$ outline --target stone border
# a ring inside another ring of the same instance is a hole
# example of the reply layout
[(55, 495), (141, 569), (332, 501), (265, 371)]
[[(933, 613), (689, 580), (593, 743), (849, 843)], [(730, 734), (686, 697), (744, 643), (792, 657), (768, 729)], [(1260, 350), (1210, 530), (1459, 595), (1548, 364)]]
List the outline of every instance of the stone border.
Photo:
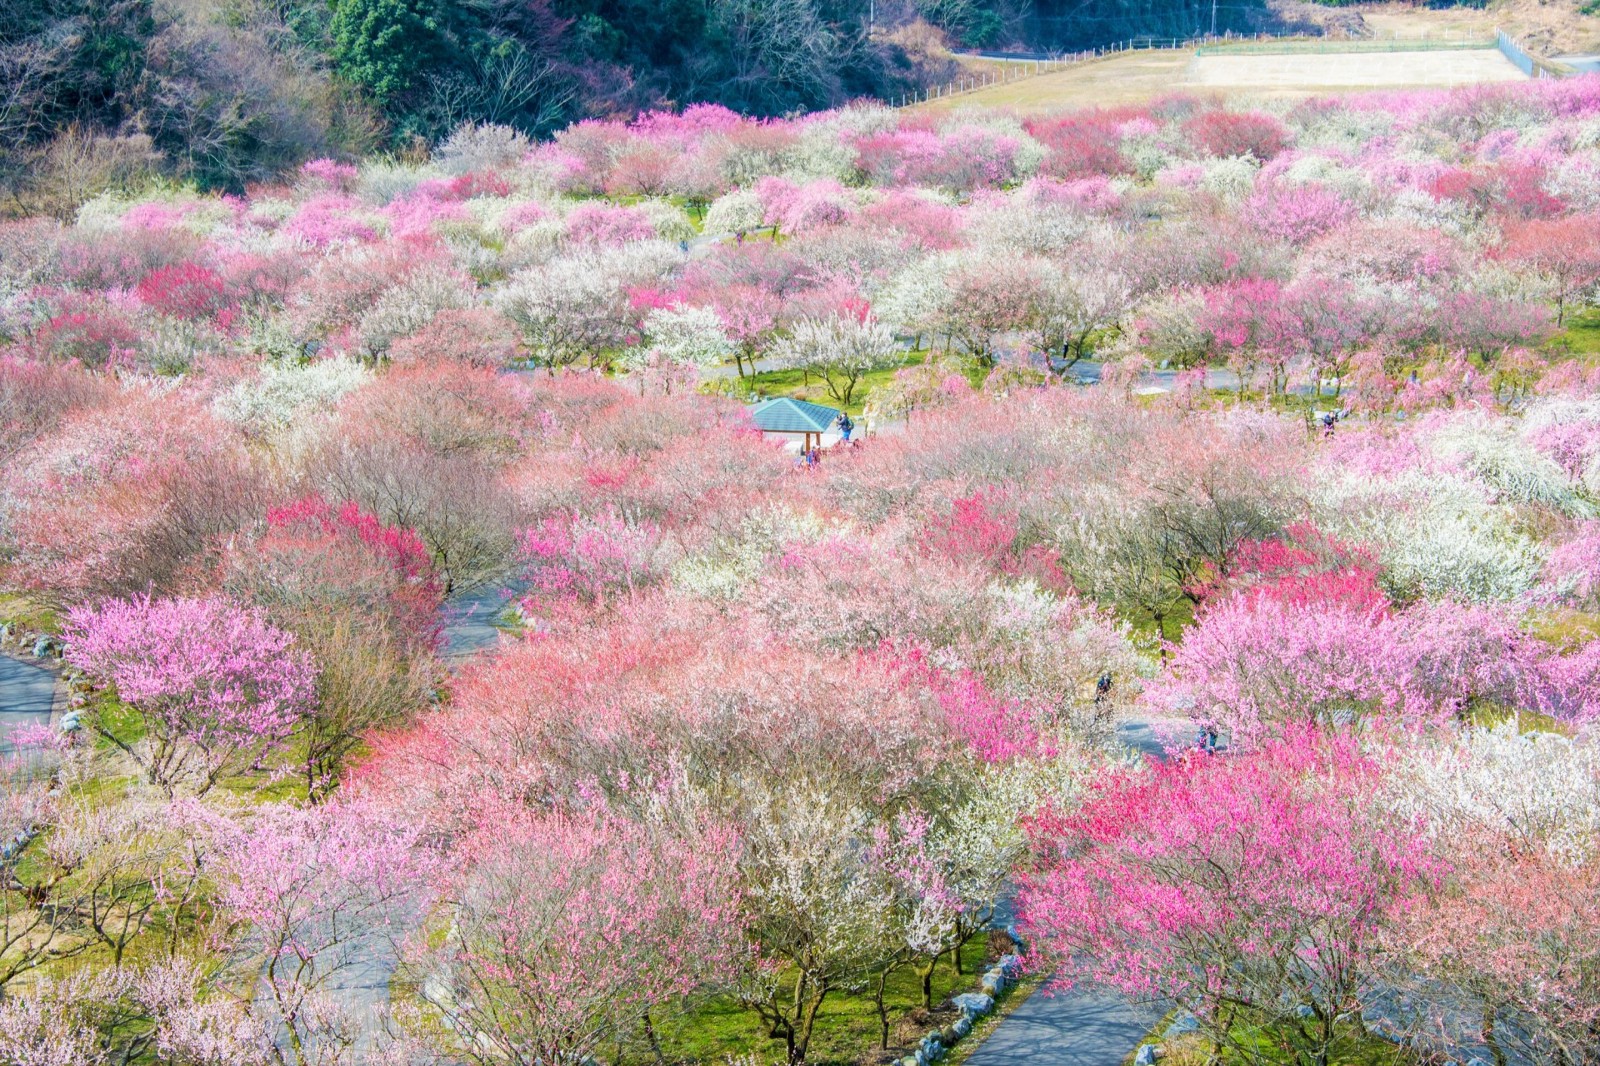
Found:
[(0, 623), (0, 655), (50, 672), (55, 678), (50, 720), (56, 724), (75, 707), (82, 706), (82, 696), (75, 697), (74, 689), (78, 687), (76, 673), (69, 670), (61, 660), (63, 647), (60, 638), (48, 633), (16, 630), (12, 623)]
[[(952, 996), (949, 1002), (961, 1012), (957, 1020), (940, 1029), (930, 1031), (921, 1041), (914, 1052), (897, 1061), (896, 1066), (924, 1066), (942, 1060), (957, 1043), (969, 1034), (977, 1021), (994, 1010), (998, 995), (1017, 984), (1021, 976), (1022, 960), (1020, 954), (1009, 954), (1002, 957), (981, 976), (978, 991), (969, 991)], [(1013, 925), (1004, 929), (1018, 948), (1023, 946)]]
[[(0, 656), (45, 670), (53, 675), (54, 681), (50, 721), (61, 735), (74, 734), (82, 728), (80, 719), (85, 700), (86, 685), (75, 672), (69, 672), (60, 659), (62, 644), (59, 638), (45, 633), (32, 634), (31, 656), (7, 646), (13, 634), (11, 623), (0, 624)], [(14, 836), (0, 843), (0, 863), (10, 863), (41, 830), (35, 825), (25, 825)], [(26, 633), (17, 635), (17, 644), (22, 648), (30, 647)]]

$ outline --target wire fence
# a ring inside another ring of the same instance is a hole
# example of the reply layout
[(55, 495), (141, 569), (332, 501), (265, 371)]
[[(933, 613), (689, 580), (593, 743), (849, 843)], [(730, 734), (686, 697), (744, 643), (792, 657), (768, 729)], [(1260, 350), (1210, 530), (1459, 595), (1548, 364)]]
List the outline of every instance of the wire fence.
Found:
[(1180, 49), (1194, 46), (1203, 41), (1224, 39), (1208, 35), (1194, 38), (1176, 38), (1138, 37), (1089, 50), (1045, 56), (1036, 53), (1024, 56), (1007, 56), (1002, 53), (961, 53), (971, 58), (978, 58), (1003, 65), (997, 70), (966, 74), (950, 82), (900, 96), (900, 106), (910, 106), (1062, 71), (1089, 61), (1130, 52)]
[(1493, 35), (1464, 31), (1429, 32), (1372, 39), (1331, 40), (1294, 35), (1242, 35), (1231, 33), (1185, 37), (1137, 37), (1088, 50), (1050, 55), (1039, 53), (1015, 54), (976, 51), (957, 54), (999, 65), (997, 69), (969, 73), (946, 83), (899, 96), (899, 107), (912, 106), (1063, 71), (1084, 63), (1132, 52), (1194, 49), (1197, 56), (1238, 54), (1243, 55), (1394, 53), (1420, 51), (1477, 50), (1496, 48), (1528, 76), (1538, 78), (1571, 76), (1572, 70), (1529, 53), (1518, 41), (1498, 29)]
[(1536, 56), (1529, 52), (1516, 40), (1502, 30), (1497, 30), (1494, 44), (1512, 63), (1530, 77), (1540, 79), (1566, 77), (1574, 73), (1571, 69)]
[(1496, 38), (1486, 35), (1453, 35), (1446, 37), (1412, 37), (1374, 40), (1363, 39), (1343, 41), (1331, 41), (1315, 39), (1278, 41), (1263, 43), (1246, 42), (1235, 44), (1225, 43), (1198, 47), (1196, 55), (1229, 55), (1358, 54), (1461, 50), (1488, 50), (1496, 47)]

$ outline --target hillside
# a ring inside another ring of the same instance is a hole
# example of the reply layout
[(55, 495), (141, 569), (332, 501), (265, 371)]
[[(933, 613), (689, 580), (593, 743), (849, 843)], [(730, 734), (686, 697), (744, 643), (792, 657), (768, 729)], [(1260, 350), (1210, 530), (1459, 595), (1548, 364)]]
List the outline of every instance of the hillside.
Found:
[(1032, 114), (856, 106), (769, 121), (713, 105), (571, 124), (539, 143), (507, 125), (464, 125), (431, 151), (312, 161), (236, 196), (169, 181), (93, 198), (71, 215), (0, 221), (0, 1029), (4, 1066), (925, 1066), (976, 1050), (972, 1066), (1123, 1061), (1159, 1043), (1163, 1062), (1261, 1066), (1423, 1066), (1443, 1060), (1591, 1066), (1600, 1002), (1600, 219), (1600, 77), (1295, 99), (1168, 91), (1147, 103)]
[(1137, 34), (1189, 36), (1211, 30), (1252, 32), (1275, 24), (1263, 0), (1240, 0), (1220, 7), (1197, 0), (1089, 0), (1072, 5), (1004, 0), (186, 0), (0, 0), (0, 175), (9, 214), (70, 213), (90, 189), (131, 188), (153, 175), (231, 191), (283, 174), (309, 158), (426, 150), (463, 122), (505, 124), (537, 138), (579, 119), (630, 116), (648, 109), (715, 103), (749, 116), (775, 116), (828, 108), (859, 98), (889, 99), (949, 79), (957, 69), (946, 46), (1001, 45), (1050, 50), (1092, 47)]

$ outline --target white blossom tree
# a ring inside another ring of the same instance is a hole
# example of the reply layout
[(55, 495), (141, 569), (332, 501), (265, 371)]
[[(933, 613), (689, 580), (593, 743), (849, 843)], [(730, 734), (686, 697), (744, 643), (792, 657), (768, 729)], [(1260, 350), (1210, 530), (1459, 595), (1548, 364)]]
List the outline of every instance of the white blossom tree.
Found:
[(592, 362), (605, 352), (625, 343), (631, 323), (631, 311), (623, 284), (604, 262), (592, 257), (568, 257), (534, 268), (512, 279), (498, 294), (499, 308), (521, 329), (534, 359), (551, 369), (587, 360)]
[(808, 318), (796, 323), (789, 336), (779, 343), (775, 353), (780, 366), (806, 370), (822, 377), (831, 396), (840, 403), (848, 405), (861, 378), (869, 372), (890, 367), (898, 363), (900, 354), (891, 330), (873, 318), (858, 319), (850, 315), (831, 314), (826, 319)]

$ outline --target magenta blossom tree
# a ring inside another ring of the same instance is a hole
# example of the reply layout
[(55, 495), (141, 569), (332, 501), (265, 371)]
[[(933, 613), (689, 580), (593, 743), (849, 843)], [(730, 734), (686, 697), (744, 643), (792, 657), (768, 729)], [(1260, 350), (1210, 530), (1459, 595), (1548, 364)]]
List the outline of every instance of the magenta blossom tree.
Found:
[(1586, 720), (1594, 715), (1594, 700), (1585, 694), (1594, 681), (1596, 654), (1560, 655), (1520, 629), (1516, 614), (1504, 608), (1451, 602), (1423, 603), (1400, 612), (1361, 596), (1366, 583), (1359, 578), (1312, 587), (1316, 598), (1287, 594), (1277, 586), (1245, 590), (1207, 605), (1181, 645), (1173, 648), (1172, 670), (1146, 690), (1152, 704), (1222, 730), (1235, 748), (1249, 748), (1298, 725), (1338, 726), (1374, 716), (1418, 729), (1464, 718), (1476, 705), (1533, 710), (1568, 720)]
[(262, 612), (216, 597), (112, 600), (68, 613), (66, 660), (102, 685), (114, 686), (117, 698), (137, 716), (139, 729), (132, 733), (112, 715), (101, 713), (90, 719), (95, 729), (136, 761), (151, 782), (170, 795), (184, 789), (202, 794), (223, 779), (259, 766), (265, 756), (283, 746), (312, 703), (316, 670), (292, 635), (268, 623)]
[(1026, 878), (1021, 904), (1026, 927), (1043, 956), (1076, 961), (1057, 985), (1085, 977), (1145, 998), (1193, 1010), (1218, 1053), (1238, 1040), (1242, 1051), (1265, 1021), (1291, 1045), (1295, 1066), (1325, 1066), (1342, 1028), (1368, 1006), (1383, 958), (1382, 935), (1392, 908), (1438, 877), (1420, 831), (1371, 802), (1384, 768), (1347, 736), (1300, 728), (1245, 758), (1195, 757), (1121, 773), (1074, 814), (1043, 813), (1032, 828), (1040, 865)]

